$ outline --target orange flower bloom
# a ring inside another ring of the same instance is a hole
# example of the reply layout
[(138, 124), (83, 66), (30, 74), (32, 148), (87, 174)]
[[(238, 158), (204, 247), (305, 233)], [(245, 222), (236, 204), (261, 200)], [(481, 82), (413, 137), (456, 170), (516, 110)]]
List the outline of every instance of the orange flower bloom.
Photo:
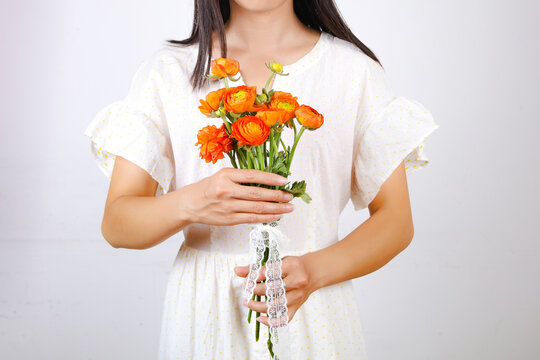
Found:
[(196, 145), (200, 144), (200, 158), (205, 160), (207, 163), (211, 161), (215, 164), (218, 159), (224, 159), (224, 154), (232, 150), (232, 141), (225, 130), (225, 124), (223, 124), (218, 128), (214, 125), (210, 125), (203, 128), (198, 132), (197, 137), (198, 141), (194, 144)]
[(255, 112), (264, 107), (263, 105), (254, 105), (257, 94), (255, 86), (250, 86), (240, 85), (242, 86), (230, 87), (225, 91), (223, 98), (224, 103), (224, 107), (227, 111), (235, 113), (242, 113), (246, 111)]
[(286, 121), (290, 120), (290, 119), (294, 118), (296, 109), (299, 105), (297, 101), (297, 97), (293, 96), (289, 93), (280, 91), (274, 91), (273, 95), (269, 104), (269, 108), (279, 110), (283, 110), (287, 112), (288, 117)]
[(206, 96), (206, 100), (199, 99), (201, 104), (199, 108), (202, 113), (207, 116), (211, 116), (211, 113), (219, 108), (220, 102), (225, 92), (226, 88), (222, 88), (217, 90), (209, 92)]
[(239, 70), (239, 62), (233, 59), (223, 58), (219, 58), (211, 61), (211, 71), (212, 75), (220, 77), (224, 77), (233, 76), (237, 74)]
[(255, 116), (243, 116), (238, 119), (232, 124), (232, 128), (231, 137), (232, 137), (238, 140), (238, 146), (244, 145), (244, 144), (248, 145), (257, 146), (265, 142), (270, 132), (270, 127), (266, 125), (263, 120)]
[(285, 110), (277, 109), (270, 109), (262, 109), (257, 112), (256, 116), (264, 121), (266, 125), (270, 127), (276, 124), (276, 121), (280, 126), (284, 123), (289, 120), (289, 115)]
[(314, 130), (318, 128), (323, 125), (324, 120), (323, 115), (318, 112), (313, 108), (307, 105), (301, 105), (295, 110), (295, 115), (297, 119), (302, 125), (311, 130)]

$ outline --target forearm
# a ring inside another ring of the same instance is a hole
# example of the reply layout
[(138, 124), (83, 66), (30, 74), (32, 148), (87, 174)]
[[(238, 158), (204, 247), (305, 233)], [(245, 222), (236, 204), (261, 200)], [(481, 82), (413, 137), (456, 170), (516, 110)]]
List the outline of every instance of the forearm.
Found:
[(121, 196), (111, 202), (105, 210), (102, 225), (102, 233), (106, 240), (115, 248), (146, 249), (156, 245), (180, 231), (191, 222), (188, 216), (183, 212), (181, 204), (190, 189), (189, 185), (178, 190), (159, 196)]
[(413, 236), (412, 220), (400, 213), (389, 209), (383, 209), (376, 212), (363, 223), (343, 239), (328, 247), (312, 252), (303, 255), (312, 278), (310, 282), (315, 290), (320, 288), (368, 274), (382, 267), (408, 246)]

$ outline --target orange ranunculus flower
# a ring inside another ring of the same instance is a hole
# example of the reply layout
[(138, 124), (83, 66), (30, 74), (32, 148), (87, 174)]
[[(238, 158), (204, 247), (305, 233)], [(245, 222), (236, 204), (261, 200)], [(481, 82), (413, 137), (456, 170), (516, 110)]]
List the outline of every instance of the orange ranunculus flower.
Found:
[(288, 117), (287, 121), (294, 118), (296, 109), (299, 105), (297, 101), (297, 97), (293, 96), (289, 93), (280, 91), (274, 91), (274, 92), (269, 104), (269, 108), (283, 110), (287, 112)]
[(272, 109), (266, 108), (268, 109), (262, 109), (257, 112), (256, 116), (264, 121), (267, 126), (271, 127), (276, 124), (276, 121), (280, 126), (284, 123), (289, 120), (289, 115), (285, 110), (277, 109)]
[(200, 144), (200, 158), (205, 160), (207, 163), (211, 161), (215, 164), (217, 160), (224, 158), (224, 154), (232, 150), (232, 141), (225, 130), (225, 124), (223, 124), (218, 128), (214, 125), (210, 125), (203, 128), (198, 132), (197, 137), (198, 141), (194, 144), (196, 145)]
[(313, 108), (307, 105), (301, 105), (295, 110), (295, 115), (300, 124), (311, 130), (316, 129), (323, 125), (324, 120), (323, 115), (318, 112)]
[(237, 60), (226, 58), (219, 58), (211, 61), (211, 71), (212, 75), (220, 77), (224, 77), (233, 76), (237, 74), (239, 70), (239, 64)]
[(265, 142), (270, 132), (270, 127), (261, 119), (255, 116), (248, 115), (238, 118), (232, 125), (231, 137), (232, 137), (238, 140), (238, 147), (245, 144), (248, 145), (257, 146)]
[(230, 87), (225, 91), (223, 98), (224, 103), (224, 107), (227, 111), (235, 113), (242, 113), (246, 111), (255, 112), (265, 107), (264, 104), (258, 105), (254, 105), (257, 94), (255, 86), (250, 86), (240, 85), (242, 86)]
[(202, 113), (207, 116), (211, 116), (211, 113), (219, 108), (220, 102), (225, 92), (226, 88), (222, 88), (217, 90), (209, 92), (206, 96), (205, 100), (200, 99), (200, 104), (199, 108)]

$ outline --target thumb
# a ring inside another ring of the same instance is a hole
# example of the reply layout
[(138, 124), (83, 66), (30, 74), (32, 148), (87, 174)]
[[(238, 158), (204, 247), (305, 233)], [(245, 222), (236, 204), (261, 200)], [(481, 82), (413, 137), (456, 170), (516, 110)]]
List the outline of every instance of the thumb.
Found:
[(239, 276), (240, 276), (244, 277), (248, 275), (249, 271), (249, 266), (247, 265), (243, 266), (235, 266), (234, 269), (235, 273)]

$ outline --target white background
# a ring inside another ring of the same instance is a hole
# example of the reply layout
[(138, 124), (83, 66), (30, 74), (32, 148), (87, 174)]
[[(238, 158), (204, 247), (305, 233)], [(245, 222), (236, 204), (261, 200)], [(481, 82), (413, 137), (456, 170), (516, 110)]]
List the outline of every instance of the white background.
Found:
[[(355, 34), (379, 56), (393, 85), (400, 94), (423, 103), (433, 114), (440, 127), (424, 145), (431, 164), (409, 177), (416, 236), (410, 246), (385, 267), (355, 281), (370, 360), (473, 359), (533, 359), (539, 350), (539, 229), (539, 103), (540, 6), (538, 1), (341, 0), (336, 2)], [(0, 18), (2, 52), (1, 61), (0, 222), (0, 359), (156, 359), (167, 274), (182, 240), (180, 233), (152, 249), (142, 251), (111, 248), (101, 236), (100, 225), (108, 183), (91, 158), (89, 140), (82, 133), (98, 109), (125, 96), (137, 65), (167, 40), (188, 37), (192, 21), (192, 1), (67, 1), (53, 0), (46, 2), (28, 0), (4, 3)], [(350, 202), (341, 218), (340, 237), (344, 237), (368, 216), (367, 212), (354, 212)]]

